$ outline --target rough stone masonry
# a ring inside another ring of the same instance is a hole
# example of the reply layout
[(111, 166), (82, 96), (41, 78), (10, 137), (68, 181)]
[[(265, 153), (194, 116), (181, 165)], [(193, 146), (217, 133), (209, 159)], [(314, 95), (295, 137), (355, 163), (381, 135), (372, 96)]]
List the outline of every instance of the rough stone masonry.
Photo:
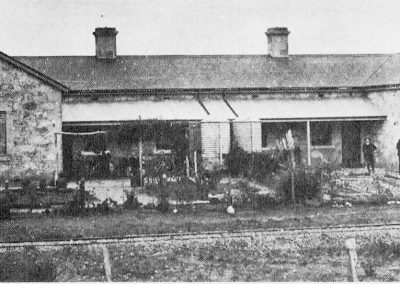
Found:
[[(1, 133), (0, 135), (6, 135), (6, 152), (0, 155), (0, 179), (22, 179), (26, 177), (43, 177), (50, 179), (54, 174), (56, 167), (56, 155), (57, 151), (54, 132), (61, 131), (62, 122), (61, 105), (61, 91), (54, 88), (43, 81), (8, 63), (0, 60), (0, 111), (6, 114), (6, 133)], [(59, 153), (61, 153), (61, 140), (57, 144)]]

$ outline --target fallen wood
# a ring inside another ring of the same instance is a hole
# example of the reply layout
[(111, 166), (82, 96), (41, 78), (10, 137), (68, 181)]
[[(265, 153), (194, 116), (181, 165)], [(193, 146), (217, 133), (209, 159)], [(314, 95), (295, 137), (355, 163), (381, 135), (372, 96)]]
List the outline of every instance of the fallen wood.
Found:
[(390, 174), (389, 172), (385, 174), (384, 177), (387, 177), (396, 179), (400, 179), (400, 175), (399, 174), (391, 173)]

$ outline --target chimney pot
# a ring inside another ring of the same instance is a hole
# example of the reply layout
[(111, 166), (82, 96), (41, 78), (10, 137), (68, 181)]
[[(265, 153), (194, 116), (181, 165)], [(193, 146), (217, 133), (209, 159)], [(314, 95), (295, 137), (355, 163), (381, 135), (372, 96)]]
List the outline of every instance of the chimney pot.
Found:
[(95, 35), (96, 49), (96, 57), (100, 59), (114, 59), (117, 57), (116, 46), (116, 36), (119, 32), (115, 28), (105, 27), (101, 28), (99, 27), (98, 29), (97, 27), (93, 33), (94, 37)]
[(289, 53), (288, 52), (288, 37), (289, 33), (290, 33), (286, 27), (272, 27), (274, 28), (269, 28), (265, 34), (267, 35), (268, 41), (268, 54), (273, 57), (288, 57)]

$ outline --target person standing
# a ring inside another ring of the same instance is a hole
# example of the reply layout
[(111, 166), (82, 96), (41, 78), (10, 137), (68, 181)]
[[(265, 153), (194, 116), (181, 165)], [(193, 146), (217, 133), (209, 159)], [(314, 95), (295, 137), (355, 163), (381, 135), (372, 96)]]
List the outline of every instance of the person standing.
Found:
[(399, 164), (399, 175), (400, 173), (400, 139), (399, 139), (396, 146), (398, 154)]
[(371, 143), (369, 138), (366, 138), (362, 150), (363, 148), (364, 160), (366, 161), (366, 165), (368, 170), (368, 174), (371, 175), (371, 169), (373, 174), (374, 172), (374, 153), (377, 148), (374, 144)]

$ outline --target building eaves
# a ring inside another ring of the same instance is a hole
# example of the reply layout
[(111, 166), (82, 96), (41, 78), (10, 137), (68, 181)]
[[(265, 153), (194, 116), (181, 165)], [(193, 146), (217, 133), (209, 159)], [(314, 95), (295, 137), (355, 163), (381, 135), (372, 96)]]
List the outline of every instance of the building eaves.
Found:
[(98, 90), (94, 89), (90, 90), (71, 90), (67, 93), (74, 96), (82, 96), (93, 95), (97, 96), (114, 95), (169, 95), (167, 96), (176, 95), (208, 95), (212, 94), (216, 95), (255, 94), (253, 95), (266, 94), (285, 93), (289, 94), (308, 93), (362, 93), (374, 91), (396, 90), (400, 90), (400, 83), (398, 84), (368, 85), (369, 86), (346, 86), (324, 87), (298, 87), (292, 88), (288, 87), (274, 88), (237, 88), (201, 89), (181, 89), (183, 88), (175, 89), (112, 89), (106, 90), (102, 89)]

